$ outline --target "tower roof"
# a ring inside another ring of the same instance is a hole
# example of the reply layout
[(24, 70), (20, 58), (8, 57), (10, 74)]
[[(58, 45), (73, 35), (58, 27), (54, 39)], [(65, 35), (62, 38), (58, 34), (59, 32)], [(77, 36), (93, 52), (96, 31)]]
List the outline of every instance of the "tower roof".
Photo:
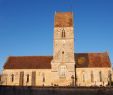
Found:
[(73, 27), (73, 13), (71, 12), (56, 12), (55, 15), (54, 22), (54, 26), (57, 27)]

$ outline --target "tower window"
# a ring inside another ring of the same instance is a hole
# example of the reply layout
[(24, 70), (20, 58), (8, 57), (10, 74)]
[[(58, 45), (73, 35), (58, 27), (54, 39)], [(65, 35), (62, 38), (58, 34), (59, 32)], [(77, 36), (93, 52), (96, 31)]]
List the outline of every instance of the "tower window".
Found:
[(64, 39), (65, 37), (65, 30), (64, 32)]
[(63, 37), (63, 31), (62, 33), (62, 39)]
[(63, 28), (62, 33), (62, 38), (65, 38), (65, 30)]

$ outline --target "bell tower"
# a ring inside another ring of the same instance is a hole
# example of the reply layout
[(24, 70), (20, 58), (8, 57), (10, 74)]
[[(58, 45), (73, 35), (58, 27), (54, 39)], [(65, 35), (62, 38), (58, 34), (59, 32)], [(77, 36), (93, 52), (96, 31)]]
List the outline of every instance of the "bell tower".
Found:
[(74, 36), (73, 21), (73, 13), (71, 12), (57, 12), (55, 13), (54, 22), (54, 43), (53, 50), (54, 48), (53, 53), (53, 59), (51, 63), (53, 73), (54, 72), (58, 72), (59, 76), (60, 77), (64, 77), (62, 76), (66, 77), (69, 73), (70, 71), (72, 76), (73, 74), (74, 76), (74, 66), (75, 62), (74, 57)]

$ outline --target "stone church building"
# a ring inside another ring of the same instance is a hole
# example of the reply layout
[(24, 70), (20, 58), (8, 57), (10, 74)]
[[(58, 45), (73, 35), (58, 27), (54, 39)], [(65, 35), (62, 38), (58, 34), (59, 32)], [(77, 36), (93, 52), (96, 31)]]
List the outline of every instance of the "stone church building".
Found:
[(9, 56), (4, 66), (1, 78), (1, 81), (2, 85), (21, 86), (75, 86), (73, 85), (82, 86), (101, 86), (99, 85), (105, 86), (107, 85), (110, 80), (111, 82), (112, 76), (112, 68), (108, 52), (87, 53), (76, 53), (76, 51), (74, 51), (74, 26), (73, 13), (71, 12), (57, 12), (55, 13), (54, 22), (54, 37), (53, 56)]

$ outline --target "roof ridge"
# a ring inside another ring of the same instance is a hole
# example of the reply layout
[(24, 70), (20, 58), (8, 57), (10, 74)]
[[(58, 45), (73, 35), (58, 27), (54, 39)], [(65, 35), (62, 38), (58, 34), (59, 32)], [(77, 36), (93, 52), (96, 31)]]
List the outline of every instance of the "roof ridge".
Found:
[(54, 57), (52, 56), (8, 56), (11, 57)]
[(95, 54), (100, 53), (106, 53), (106, 51), (104, 52), (78, 52), (73, 54), (84, 54), (95, 53)]

